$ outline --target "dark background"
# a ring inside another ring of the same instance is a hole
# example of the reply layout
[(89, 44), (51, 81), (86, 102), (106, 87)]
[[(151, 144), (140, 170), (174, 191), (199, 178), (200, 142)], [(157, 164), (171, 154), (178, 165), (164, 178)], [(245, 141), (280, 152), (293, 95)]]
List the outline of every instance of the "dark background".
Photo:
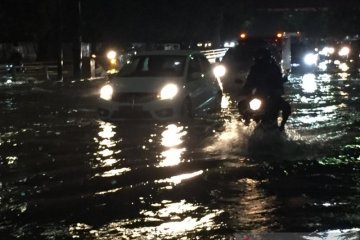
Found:
[[(212, 41), (216, 44), (229, 40), (236, 40), (240, 31), (245, 31), (254, 36), (267, 35), (273, 34), (277, 31), (295, 32), (300, 31), (308, 36), (317, 37), (332, 37), (358, 34), (360, 26), (360, 0), (336, 1), (317, 0), (307, 1), (295, 1), (235, 0), (206, 0), (109, 0), (103, 1), (69, 0), (0, 0), (0, 42), (34, 42), (40, 45), (51, 45), (57, 41), (60, 31), (63, 42), (71, 42), (78, 39), (79, 32), (82, 41), (94, 44), (101, 42), (111, 42), (124, 47), (132, 42), (183, 42)], [(79, 8), (81, 13), (79, 18)]]

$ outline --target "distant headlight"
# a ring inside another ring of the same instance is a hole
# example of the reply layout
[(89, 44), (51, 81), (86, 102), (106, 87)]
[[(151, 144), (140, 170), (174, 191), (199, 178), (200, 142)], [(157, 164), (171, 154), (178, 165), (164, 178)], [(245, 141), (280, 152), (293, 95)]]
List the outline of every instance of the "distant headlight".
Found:
[(100, 90), (100, 98), (101, 98), (108, 101), (109, 100), (111, 100), (113, 93), (113, 87), (110, 85), (107, 85), (103, 86)]
[(327, 56), (332, 55), (335, 51), (336, 50), (332, 47), (325, 46), (320, 52), (319, 50), (319, 54), (322, 55)]
[(340, 56), (344, 56), (342, 57), (348, 56), (350, 52), (350, 48), (346, 46), (345, 46), (341, 48), (338, 53), (339, 55)]
[(177, 95), (178, 91), (179, 90), (177, 85), (173, 84), (167, 84), (161, 89), (160, 94), (160, 99), (163, 100), (168, 99), (172, 99)]
[(312, 53), (309, 53), (305, 55), (304, 60), (305, 64), (309, 65), (313, 65), (316, 64), (317, 60), (318, 60), (318, 56), (317, 55)]
[(213, 70), (213, 71), (215, 75), (215, 76), (220, 78), (224, 76), (226, 73), (226, 68), (222, 65), (217, 65)]
[(249, 103), (249, 105), (251, 110), (256, 111), (260, 109), (262, 103), (260, 99), (256, 98), (252, 99)]

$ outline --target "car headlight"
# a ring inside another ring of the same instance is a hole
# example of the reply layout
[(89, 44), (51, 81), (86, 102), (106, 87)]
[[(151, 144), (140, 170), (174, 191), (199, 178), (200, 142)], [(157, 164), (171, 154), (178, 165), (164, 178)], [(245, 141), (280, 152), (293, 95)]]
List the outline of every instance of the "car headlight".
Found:
[(252, 99), (249, 103), (249, 105), (251, 110), (256, 111), (260, 109), (262, 103), (260, 99), (256, 98)]
[(100, 90), (100, 98), (104, 99), (105, 100), (111, 100), (113, 93), (113, 87), (110, 85), (107, 85), (103, 86)]
[(218, 66), (214, 67), (213, 71), (215, 75), (215, 76), (220, 78), (224, 76), (226, 73), (226, 68), (222, 65), (216, 65)]
[(173, 84), (167, 84), (162, 88), (160, 92), (160, 96), (159, 96), (161, 100), (170, 99), (172, 99), (177, 95), (178, 91), (179, 90), (177, 85)]

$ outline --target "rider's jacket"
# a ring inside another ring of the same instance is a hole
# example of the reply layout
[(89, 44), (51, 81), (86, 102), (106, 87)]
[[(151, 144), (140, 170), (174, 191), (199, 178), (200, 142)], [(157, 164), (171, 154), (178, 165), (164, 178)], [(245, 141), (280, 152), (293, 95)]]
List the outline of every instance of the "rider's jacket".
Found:
[(284, 81), (281, 70), (277, 63), (273, 59), (264, 59), (256, 60), (250, 70), (245, 83), (243, 90), (246, 93), (251, 93), (255, 88), (257, 94), (272, 95), (283, 95), (284, 91), (283, 85)]

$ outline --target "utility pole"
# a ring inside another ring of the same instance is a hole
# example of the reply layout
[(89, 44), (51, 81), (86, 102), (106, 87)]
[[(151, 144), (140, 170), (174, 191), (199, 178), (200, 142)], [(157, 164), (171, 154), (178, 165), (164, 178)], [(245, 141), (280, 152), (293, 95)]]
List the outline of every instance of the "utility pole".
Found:
[(62, 0), (57, 0), (57, 77), (58, 81), (62, 82), (63, 80), (63, 56), (62, 37), (62, 30), (63, 32), (62, 25)]
[(73, 73), (75, 80), (79, 80), (81, 79), (82, 65), (82, 55), (81, 48), (82, 38), (81, 9), (81, 0), (77, 0), (76, 2), (75, 0), (76, 5), (75, 18), (75, 22), (76, 26), (75, 29), (75, 33), (73, 45)]

